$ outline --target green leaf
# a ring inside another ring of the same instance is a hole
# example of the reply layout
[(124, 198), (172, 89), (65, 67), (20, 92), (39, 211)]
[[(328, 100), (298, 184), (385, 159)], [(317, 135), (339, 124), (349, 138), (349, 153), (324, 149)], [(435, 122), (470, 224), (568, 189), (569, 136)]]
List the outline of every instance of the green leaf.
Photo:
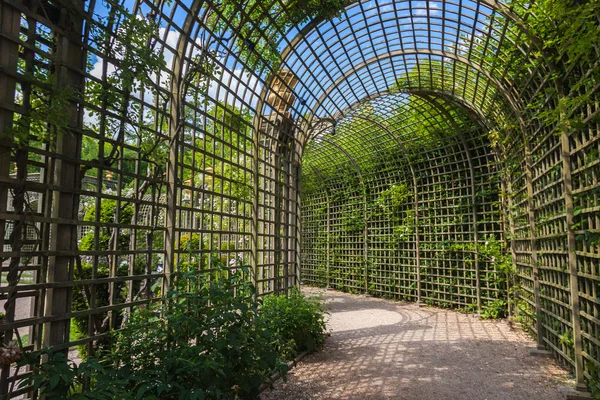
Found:
[(61, 378), (61, 376), (57, 374), (51, 376), (49, 382), (50, 384), (50, 388), (53, 389), (57, 386)]
[(142, 385), (138, 390), (136, 395), (136, 399), (138, 399), (138, 400), (143, 398), (145, 393), (149, 390), (149, 389), (148, 385)]

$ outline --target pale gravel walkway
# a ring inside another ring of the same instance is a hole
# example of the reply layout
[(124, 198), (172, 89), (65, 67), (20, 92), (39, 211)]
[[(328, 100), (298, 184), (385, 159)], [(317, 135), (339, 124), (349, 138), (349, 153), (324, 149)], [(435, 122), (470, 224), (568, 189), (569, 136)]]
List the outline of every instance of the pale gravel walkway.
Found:
[(261, 400), (366, 399), (449, 400), (564, 400), (558, 388), (566, 386), (568, 373), (549, 359), (529, 356), (527, 349), (534, 346), (534, 342), (520, 331), (511, 329), (505, 321), (485, 321), (453, 311), (431, 308), (420, 308), (413, 304), (328, 291), (323, 297), (332, 313), (328, 325), (332, 332), (321, 351), (307, 357), (289, 374), (287, 383), (277, 382), (274, 390), (263, 393)]

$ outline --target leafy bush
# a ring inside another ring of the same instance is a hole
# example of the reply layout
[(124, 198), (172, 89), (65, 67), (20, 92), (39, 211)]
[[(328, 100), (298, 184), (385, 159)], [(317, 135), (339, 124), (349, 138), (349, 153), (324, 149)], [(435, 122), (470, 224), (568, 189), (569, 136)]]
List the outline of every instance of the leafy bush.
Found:
[(168, 301), (161, 310), (142, 309), (135, 313), (119, 336), (117, 351), (113, 355), (113, 363), (125, 370), (133, 383), (131, 390), (149, 396), (159, 396), (166, 399), (190, 396), (193, 392), (202, 397), (216, 398), (225, 397), (255, 398), (268, 375), (275, 371), (287, 373), (287, 365), (276, 351), (287, 346), (278, 336), (261, 327), (258, 302), (254, 287), (243, 277), (249, 272), (243, 268), (231, 270), (222, 265), (221, 273), (211, 277), (202, 276), (204, 282), (195, 292), (186, 292), (188, 278), (196, 280), (198, 276), (189, 274), (180, 279), (178, 286), (168, 294)]
[[(32, 364), (37, 373), (30, 376), (22, 385), (33, 384), (45, 399), (76, 398), (81, 399), (148, 399), (249, 399), (258, 397), (260, 387), (272, 373), (278, 372), (285, 376), (287, 369), (286, 357), (293, 354), (294, 349), (287, 339), (292, 338), (306, 349), (322, 341), (324, 325), (320, 305), (309, 301), (296, 292), (288, 300), (278, 296), (268, 300), (263, 308), (254, 288), (247, 280), (249, 272), (245, 267), (231, 269), (222, 264), (217, 272), (198, 274), (183, 274), (178, 277), (164, 302), (137, 309), (129, 318), (122, 330), (114, 334), (114, 345), (111, 352), (100, 354), (98, 359), (89, 358), (78, 366), (66, 359), (63, 353), (46, 353), (49, 362), (39, 364), (40, 353), (30, 353), (21, 365)], [(285, 323), (277, 324), (273, 316), (279, 310), (268, 304), (286, 304)], [(293, 306), (299, 317), (294, 323), (290, 316)], [(293, 326), (303, 330), (299, 335), (293, 331)], [(202, 283), (190, 286), (190, 281)], [(82, 393), (84, 384), (89, 389)], [(310, 322), (312, 329), (305, 329)]]
[(293, 345), (294, 353), (306, 351), (311, 352), (315, 351), (318, 345), (322, 344), (326, 337), (325, 312), (321, 302), (315, 299), (310, 299), (300, 292), (295, 290), (289, 295), (271, 295), (266, 297), (260, 310), (263, 321), (266, 325), (266, 329), (277, 333), (283, 339)]
[[(197, 234), (188, 234), (181, 236), (179, 243), (179, 249), (184, 250), (189, 252), (196, 251), (200, 249), (200, 236)], [(203, 245), (202, 249), (205, 249), (207, 246)]]
[(503, 299), (497, 299), (492, 301), (484, 308), (482, 313), (481, 318), (486, 319), (494, 319), (505, 318), (507, 315), (507, 302)]

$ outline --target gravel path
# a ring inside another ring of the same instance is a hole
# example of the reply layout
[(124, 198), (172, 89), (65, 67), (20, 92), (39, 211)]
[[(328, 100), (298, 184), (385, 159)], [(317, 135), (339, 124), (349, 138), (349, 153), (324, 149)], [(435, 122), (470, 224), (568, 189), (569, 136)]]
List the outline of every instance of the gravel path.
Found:
[(360, 399), (461, 400), (563, 400), (565, 396), (558, 391), (567, 384), (568, 372), (560, 368), (550, 358), (530, 356), (527, 349), (535, 346), (534, 342), (522, 332), (510, 328), (506, 321), (481, 320), (458, 312), (433, 308), (420, 308), (414, 304), (328, 291), (323, 296), (331, 313), (328, 325), (332, 332), (321, 351), (307, 357), (289, 374), (287, 383), (277, 382), (273, 391), (268, 390), (262, 394), (261, 400)]

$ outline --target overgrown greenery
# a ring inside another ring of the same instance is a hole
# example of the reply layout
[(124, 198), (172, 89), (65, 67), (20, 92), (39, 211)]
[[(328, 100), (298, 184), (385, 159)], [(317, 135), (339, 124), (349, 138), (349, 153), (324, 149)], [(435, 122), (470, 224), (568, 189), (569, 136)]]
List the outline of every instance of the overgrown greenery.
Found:
[[(258, 71), (264, 68), (268, 68), (276, 71), (280, 68), (281, 58), (277, 45), (289, 28), (306, 23), (310, 20), (322, 21), (331, 19), (338, 15), (346, 4), (346, 0), (309, 0), (305, 1), (295, 0), (283, 3), (277, 0), (250, 0), (242, 6), (235, 0), (227, 0), (219, 3), (214, 10), (209, 11), (207, 21), (209, 26), (222, 37), (230, 37), (229, 26), (237, 27), (238, 31), (235, 35), (235, 44), (234, 48), (251, 68)], [(281, 8), (285, 4), (285, 11)]]
[[(277, 372), (285, 376), (288, 368), (287, 361), (300, 351), (314, 351), (325, 338), (324, 312), (319, 302), (308, 299), (299, 293), (268, 297), (263, 302), (247, 278), (249, 271), (246, 267), (230, 268), (214, 260), (215, 272), (199, 274), (193, 273), (181, 274), (163, 302), (154, 302), (135, 310), (129, 317), (123, 329), (113, 333), (113, 350), (100, 353), (94, 358), (90, 357), (78, 365), (66, 359), (64, 353), (47, 351), (29, 354), (21, 365), (34, 364), (35, 374), (30, 376), (22, 385), (33, 384), (45, 399), (142, 399), (253, 399), (272, 373)], [(47, 362), (39, 363), (40, 356), (49, 357)]]
[(261, 308), (261, 314), (270, 331), (277, 333), (283, 340), (287, 344), (291, 345), (295, 355), (299, 352), (314, 352), (318, 346), (322, 344), (326, 338), (325, 311), (320, 301), (313, 299), (309, 299), (302, 293), (295, 289), (288, 295), (283, 294), (279, 295), (274, 295), (266, 297)]
[[(80, 175), (102, 175), (102, 168), (120, 168), (133, 176), (136, 162), (147, 181), (134, 191), (135, 185), (130, 175), (122, 178), (131, 198), (138, 200), (149, 194), (155, 203), (165, 191), (164, 183), (169, 144), (166, 135), (172, 121), (164, 117), (172, 105), (159, 88), (158, 77), (168, 68), (156, 45), (160, 27), (152, 14), (138, 18), (116, 1), (106, 1), (107, 15), (91, 24), (90, 46), (106, 57), (114, 68), (102, 81), (88, 80), (84, 93), (75, 92), (72, 87), (58, 84), (53, 70), (32, 66), (43, 62), (20, 63), (19, 71), (25, 78), (22, 114), (17, 114), (11, 132), (15, 145), (14, 159), (21, 174), (29, 168), (28, 147), (52, 149), (57, 136), (71, 134), (69, 113), (63, 112), (83, 98), (94, 121), (86, 123), (89, 130), (83, 140), (84, 165)], [(508, 1), (509, 7), (526, 22), (526, 28), (541, 44), (531, 52), (523, 51), (521, 40), (510, 29), (500, 45), (510, 65), (499, 65), (496, 53), (489, 52), (488, 41), (476, 39), (470, 47), (481, 52), (488, 65), (507, 69), (506, 77), (517, 85), (525, 84), (528, 77), (523, 71), (546, 70), (548, 80), (529, 102), (526, 118), (576, 134), (587, 129), (598, 119), (585, 120), (585, 107), (594, 103), (600, 74), (597, 56), (600, 33), (598, 29), (598, 3), (594, 1), (544, 0), (531, 3)], [(282, 13), (280, 1), (255, 1), (246, 2), (243, 10), (235, 0), (210, 3), (201, 22), (214, 31), (203, 38), (202, 51), (192, 56), (193, 60), (183, 80), (196, 107), (204, 101), (210, 81), (218, 75), (216, 47), (232, 39), (234, 48), (252, 69), (277, 73), (281, 60), (276, 45), (289, 29), (313, 19), (328, 19), (336, 15), (345, 3), (341, 0), (286, 2), (287, 10)], [(207, 190), (232, 197), (217, 205), (208, 197), (201, 206), (208, 210), (232, 210), (241, 203), (252, 201), (252, 179), (248, 171), (253, 160), (245, 156), (250, 146), (251, 131), (248, 112), (217, 103), (209, 107), (208, 134), (194, 140), (184, 132), (183, 141), (203, 151), (201, 155), (184, 155), (183, 180), (191, 180), (192, 186), (205, 185)], [(348, 190), (354, 195), (360, 193), (364, 199), (337, 199), (342, 210), (341, 224), (346, 234), (358, 237), (368, 226), (370, 217), (380, 212), (391, 219), (393, 228), (386, 246), (400, 246), (411, 239), (415, 229), (408, 201), (412, 193), (399, 182), (384, 190), (365, 211), (361, 202), (369, 195), (364, 188)], [(485, 277), (502, 297), (514, 273), (514, 267), (502, 247), (474, 246), (448, 242), (442, 230), (467, 223), (462, 215), (432, 231), (427, 250), (437, 255), (430, 263), (448, 266), (452, 272), (443, 282), (454, 286), (458, 276), (457, 263), (474, 263), (472, 253), (478, 251), (479, 261), (492, 265), (497, 274)], [(103, 201), (96, 216), (94, 203), (85, 214), (84, 222), (101, 224), (97, 237), (88, 233), (78, 245), (83, 252), (127, 251), (132, 243), (152, 243), (155, 238), (151, 228), (147, 238), (133, 237), (125, 230), (116, 231), (114, 225), (131, 223), (134, 212), (132, 204)], [(403, 104), (391, 116), (390, 121), (407, 120), (414, 126), (416, 139), (406, 142), (413, 161), (422, 162), (422, 151), (436, 146), (444, 131), (452, 132), (455, 127), (436, 122), (435, 127), (420, 117), (419, 112), (431, 112), (432, 107), (411, 108)], [(460, 63), (420, 62), (420, 66), (402, 77), (392, 89), (404, 90), (414, 87), (444, 89), (440, 77), (466, 74), (468, 67)], [(132, 265), (122, 264), (122, 257), (84, 257), (75, 268), (75, 279), (103, 278), (150, 271), (156, 263), (150, 260)], [(600, 234), (588, 224), (598, 189), (577, 194), (575, 215), (578, 245), (589, 248), (599, 244)], [(207, 265), (207, 255), (197, 255), (209, 247), (191, 234), (181, 239), (180, 248), (190, 252), (181, 258), (180, 271), (189, 272)], [(371, 154), (363, 172), (374, 172), (387, 165), (400, 149), (391, 145)], [(111, 294), (107, 285), (96, 287), (96, 306), (108, 305), (110, 295), (120, 302), (128, 295), (124, 284), (116, 284)], [(331, 161), (332, 179), (344, 180), (353, 173), (344, 155), (337, 152)], [(497, 148), (510, 147), (505, 133), (515, 130), (515, 121), (506, 120), (490, 136), (490, 143)], [(491, 84), (488, 92), (478, 91), (472, 99), (487, 113), (498, 99), (498, 88)], [(163, 108), (149, 117), (142, 110), (135, 94), (144, 91), (157, 98)], [(371, 264), (355, 264), (347, 272), (332, 271), (345, 281), (355, 279), (360, 287)], [(486, 304), (483, 317), (502, 317), (507, 305), (503, 297)], [(165, 315), (169, 310), (148, 309), (147, 315), (140, 311), (131, 317), (129, 327), (134, 326), (138, 319), (150, 325), (157, 323), (150, 315)], [(74, 311), (88, 309), (88, 295), (85, 288), (74, 292)], [(106, 331), (106, 314), (95, 316), (96, 334)], [(96, 380), (94, 360), (81, 366), (84, 375)], [(88, 318), (77, 318), (74, 322), (83, 337), (88, 331)], [(341, 125), (336, 141), (342, 148), (351, 142)], [(16, 272), (18, 265), (11, 263), (9, 287), (14, 287), (20, 279)], [(226, 230), (231, 228), (228, 221), (212, 218), (212, 228)], [(30, 211), (21, 199), (15, 207), (15, 215), (23, 215)], [(487, 78), (480, 76), (467, 83), (470, 89), (482, 86)], [(367, 134), (354, 142), (360, 147), (368, 146), (373, 136)], [(571, 348), (573, 339), (566, 331), (559, 339), (561, 344)], [(188, 110), (183, 111), (176, 129), (191, 121)], [(282, 307), (293, 298), (273, 300), (273, 308)], [(596, 162), (597, 156), (592, 149), (587, 156), (586, 163)], [(396, 291), (394, 279), (386, 277), (386, 285)], [(552, 177), (560, 179), (560, 167), (554, 167)], [(371, 111), (367, 116), (379, 122), (383, 119)], [(118, 118), (104, 118), (99, 110), (106, 111)], [(502, 30), (503, 17), (499, 16), (494, 22)], [(14, 252), (19, 250), (17, 237), (11, 244)], [(440, 209), (433, 206), (426, 211), (433, 215)], [(108, 141), (100, 144), (97, 138), (104, 135)], [(15, 191), (17, 198), (24, 193), (21, 187)], [(231, 32), (230, 26), (240, 27), (237, 33)], [(124, 316), (119, 315), (115, 324), (120, 325)], [(217, 155), (220, 159), (205, 157), (205, 154)], [(50, 59), (49, 66), (61, 64)], [(47, 35), (46, 41), (53, 44), (53, 38)], [(456, 53), (464, 52), (457, 43)], [(340, 255), (333, 251), (334, 262)], [(520, 302), (515, 309), (527, 306)]]

